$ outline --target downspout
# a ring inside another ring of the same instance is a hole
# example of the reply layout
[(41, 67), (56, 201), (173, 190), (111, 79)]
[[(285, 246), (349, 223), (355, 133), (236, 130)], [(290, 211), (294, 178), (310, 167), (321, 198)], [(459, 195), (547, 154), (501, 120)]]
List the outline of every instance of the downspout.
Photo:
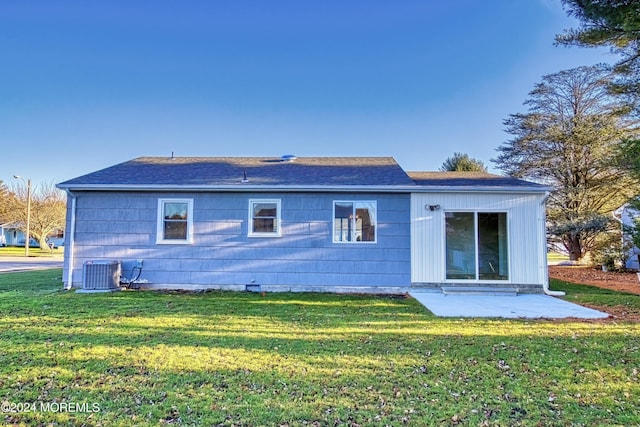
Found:
[(67, 279), (64, 288), (65, 290), (69, 290), (72, 288), (73, 280), (74, 253), (75, 239), (76, 213), (76, 197), (68, 188), (66, 191), (67, 195), (71, 202), (68, 237), (68, 244), (65, 248), (66, 252), (67, 270)]
[(547, 257), (546, 223), (546, 203), (549, 197), (550, 197), (550, 193), (546, 191), (545, 196), (541, 202), (542, 222), (542, 226), (544, 231), (542, 234), (541, 243), (540, 245), (542, 253), (541, 252), (542, 257), (541, 260), (543, 265), (541, 267), (543, 271), (543, 291), (545, 295), (554, 296), (554, 297), (567, 295), (562, 291), (551, 291), (549, 288), (549, 279)]

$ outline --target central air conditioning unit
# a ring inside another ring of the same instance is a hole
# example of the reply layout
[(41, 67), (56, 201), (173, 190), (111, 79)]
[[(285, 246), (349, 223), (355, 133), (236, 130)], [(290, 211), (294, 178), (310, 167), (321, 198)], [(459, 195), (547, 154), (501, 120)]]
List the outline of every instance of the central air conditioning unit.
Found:
[(84, 290), (112, 290), (119, 289), (119, 285), (121, 273), (121, 265), (119, 261), (86, 261), (83, 266), (83, 279), (82, 284)]

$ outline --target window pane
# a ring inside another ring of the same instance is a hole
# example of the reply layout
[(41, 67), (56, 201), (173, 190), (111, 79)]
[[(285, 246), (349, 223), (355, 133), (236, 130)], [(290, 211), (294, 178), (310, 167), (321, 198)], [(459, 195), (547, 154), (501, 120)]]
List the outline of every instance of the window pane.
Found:
[(188, 203), (164, 203), (164, 219), (176, 219), (187, 220)]
[(253, 208), (253, 217), (266, 217), (277, 218), (277, 205), (274, 203), (254, 203)]
[(192, 243), (193, 233), (193, 199), (158, 199), (158, 210), (156, 243), (161, 244), (187, 244)]
[(250, 228), (251, 226), (250, 234), (266, 234), (277, 235), (279, 232), (279, 212), (280, 204), (275, 201), (264, 200), (260, 201), (250, 201)]
[(350, 228), (351, 221), (347, 218), (335, 218), (334, 221), (334, 241), (340, 242), (345, 241), (350, 241)]
[(376, 242), (376, 201), (369, 201), (347, 202), (334, 202), (333, 234), (333, 242)]
[(164, 226), (164, 239), (171, 240), (187, 240), (187, 221), (165, 221)]
[(446, 212), (446, 275), (447, 279), (476, 279), (475, 235), (474, 218), (474, 213), (470, 212)]
[(506, 213), (478, 213), (478, 242), (479, 278), (482, 280), (508, 280), (508, 258), (507, 235), (507, 226)]
[(338, 202), (336, 203), (335, 204), (335, 211), (334, 218), (349, 218), (352, 216), (353, 212), (353, 203), (346, 202)]
[(373, 203), (356, 203), (356, 241), (375, 241), (375, 207)]
[(169, 202), (164, 203), (164, 239), (169, 240), (187, 240), (187, 230), (188, 204), (180, 202), (173, 203)]
[(253, 218), (253, 232), (259, 233), (260, 232), (267, 232), (265, 233), (277, 232), (276, 223), (276, 219), (270, 218)]
[(345, 202), (337, 202), (334, 207), (334, 241), (339, 242), (351, 241), (352, 237), (352, 225), (353, 207), (353, 203)]

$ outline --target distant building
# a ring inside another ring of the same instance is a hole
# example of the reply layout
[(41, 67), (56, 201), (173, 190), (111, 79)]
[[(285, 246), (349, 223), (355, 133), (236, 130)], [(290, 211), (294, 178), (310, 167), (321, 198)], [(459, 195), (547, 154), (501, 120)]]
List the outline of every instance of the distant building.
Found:
[(625, 204), (612, 213), (616, 219), (620, 222), (623, 227), (623, 245), (630, 248), (627, 251), (626, 269), (640, 270), (639, 256), (640, 252), (640, 248), (634, 246), (630, 235), (624, 231), (624, 227), (630, 227), (634, 226), (634, 219), (640, 218), (640, 212), (633, 208), (629, 204)]

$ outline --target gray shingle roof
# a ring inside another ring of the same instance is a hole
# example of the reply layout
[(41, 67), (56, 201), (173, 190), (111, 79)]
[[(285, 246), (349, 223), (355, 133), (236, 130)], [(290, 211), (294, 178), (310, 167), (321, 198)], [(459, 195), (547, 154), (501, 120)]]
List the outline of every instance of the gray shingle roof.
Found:
[[(546, 191), (548, 187), (518, 179), (478, 172), (405, 172), (392, 157), (302, 157), (289, 162), (280, 158), (258, 157), (141, 157), (60, 183), (57, 187), (75, 189), (119, 189), (134, 188), (138, 189), (153, 188), (233, 188), (237, 187), (275, 189), (280, 187), (337, 188), (362, 188), (393, 187), (403, 191), (444, 191), (448, 189), (464, 191)], [(247, 182), (242, 182), (246, 172)]]
[(407, 172), (410, 177), (417, 185), (422, 186), (453, 187), (517, 187), (538, 188), (542, 189), (546, 188), (545, 186), (516, 178), (502, 176), (480, 172)]
[(107, 186), (215, 186), (240, 185), (245, 173), (247, 177), (249, 185), (280, 186), (390, 186), (410, 186), (415, 184), (392, 157), (302, 157), (288, 163), (280, 158), (246, 157), (140, 157), (111, 167), (69, 180), (58, 185), (62, 188), (70, 188), (94, 185)]

